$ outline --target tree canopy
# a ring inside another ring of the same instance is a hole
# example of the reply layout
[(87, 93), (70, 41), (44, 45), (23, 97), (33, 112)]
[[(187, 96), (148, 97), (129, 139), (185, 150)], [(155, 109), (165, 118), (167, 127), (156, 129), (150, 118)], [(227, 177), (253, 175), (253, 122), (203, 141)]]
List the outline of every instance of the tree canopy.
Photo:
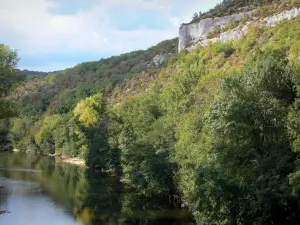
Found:
[(13, 116), (16, 116), (16, 109), (12, 103), (12, 102), (6, 99), (6, 98), (10, 93), (15, 85), (20, 81), (21, 81), (22, 77), (21, 75), (16, 73), (16, 66), (18, 61), (18, 57), (17, 52), (12, 50), (7, 46), (0, 44), (0, 120), (3, 119)]

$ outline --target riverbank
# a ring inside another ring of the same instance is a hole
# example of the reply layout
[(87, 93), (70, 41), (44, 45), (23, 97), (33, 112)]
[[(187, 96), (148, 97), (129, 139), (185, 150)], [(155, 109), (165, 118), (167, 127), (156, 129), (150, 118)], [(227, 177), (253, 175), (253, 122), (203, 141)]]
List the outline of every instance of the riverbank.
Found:
[(64, 163), (75, 165), (83, 167), (87, 167), (85, 161), (83, 159), (79, 158), (56, 158), (58, 157), (55, 158), (57, 162), (58, 161)]
[[(60, 153), (56, 154), (52, 154), (42, 153), (41, 152), (37, 154), (39, 154), (43, 156), (54, 158), (55, 158), (56, 161), (59, 162), (70, 164), (83, 167), (87, 167), (84, 159), (77, 157), (69, 157)], [(12, 152), (18, 153), (21, 152), (21, 151), (15, 148), (12, 148), (11, 151)]]
[(55, 158), (56, 161), (59, 162), (75, 165), (83, 167), (87, 167), (85, 162), (84, 159), (83, 159), (76, 157), (69, 157), (65, 155), (61, 154), (42, 154), (49, 157)]

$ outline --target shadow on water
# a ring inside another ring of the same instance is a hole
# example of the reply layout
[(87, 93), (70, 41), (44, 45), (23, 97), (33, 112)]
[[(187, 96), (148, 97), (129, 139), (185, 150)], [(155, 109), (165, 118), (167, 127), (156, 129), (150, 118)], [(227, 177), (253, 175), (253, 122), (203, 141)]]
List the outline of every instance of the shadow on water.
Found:
[[(130, 188), (119, 182), (114, 178), (100, 173), (96, 173), (77, 166), (69, 165), (56, 162), (52, 159), (35, 155), (27, 155), (19, 153), (0, 153), (0, 187), (1, 185), (1, 179), (6, 179), (22, 181), (31, 181), (39, 184), (43, 194), (52, 198), (57, 204), (61, 206), (78, 221), (85, 225), (94, 225), (107, 224), (111, 225), (118, 224), (175, 224), (181, 225), (192, 224), (191, 216), (186, 210), (180, 209), (176, 209), (167, 202), (157, 198), (148, 198), (136, 192)], [(0, 188), (0, 210), (7, 200), (8, 194), (5, 188)]]

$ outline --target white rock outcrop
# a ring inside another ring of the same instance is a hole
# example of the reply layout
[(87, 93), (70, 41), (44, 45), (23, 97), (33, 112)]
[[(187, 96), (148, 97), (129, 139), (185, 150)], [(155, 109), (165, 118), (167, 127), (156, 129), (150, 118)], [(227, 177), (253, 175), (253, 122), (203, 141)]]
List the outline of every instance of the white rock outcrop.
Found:
[(156, 55), (153, 59), (153, 63), (157, 66), (161, 65), (165, 60), (167, 58), (163, 55)]
[[(206, 38), (210, 32), (213, 32), (216, 26), (224, 27), (230, 22), (241, 20), (246, 14), (251, 15), (253, 11), (250, 12), (242, 13), (224, 17), (220, 18), (209, 19), (205, 19), (193, 24), (184, 24), (180, 26), (179, 33), (179, 51), (185, 48), (189, 51), (195, 49), (198, 45), (207, 46), (209, 42), (225, 42), (229, 40), (236, 40), (242, 38), (248, 31), (248, 26), (251, 22), (247, 22), (247, 24), (242, 27), (239, 27), (229, 31), (221, 33), (219, 37), (211, 39)], [(279, 22), (285, 19), (290, 20), (296, 17), (300, 16), (300, 8), (294, 8), (294, 9), (280, 13), (271, 17), (265, 18), (258, 22), (263, 26), (275, 26)]]
[(268, 23), (265, 25), (269, 26), (273, 26), (277, 24), (279, 22), (285, 19), (290, 20), (300, 15), (300, 8), (294, 8), (294, 9), (287, 11), (281, 13), (274, 16), (263, 19)]
[(216, 27), (220, 27), (220, 29), (223, 29), (228, 23), (238, 21), (245, 17), (244, 16), (248, 15), (251, 16), (252, 12), (243, 12), (245, 13), (241, 13), (223, 17), (209, 18), (198, 21), (200, 22), (189, 24), (182, 24), (179, 29), (179, 51), (185, 48), (190, 44), (196, 43), (197, 42), (202, 39), (206, 39), (209, 33), (213, 32)]

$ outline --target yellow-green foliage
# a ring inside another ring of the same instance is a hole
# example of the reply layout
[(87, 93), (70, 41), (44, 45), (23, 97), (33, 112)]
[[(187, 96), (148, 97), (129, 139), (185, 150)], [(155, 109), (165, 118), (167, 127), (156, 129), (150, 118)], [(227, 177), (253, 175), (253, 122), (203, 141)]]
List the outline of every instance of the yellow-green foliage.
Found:
[(41, 146), (44, 150), (45, 151), (49, 153), (54, 153), (54, 146), (55, 144), (53, 138), (53, 132), (60, 122), (61, 120), (61, 116), (59, 115), (54, 115), (52, 116), (47, 116), (39, 123), (41, 124), (40, 127), (39, 131), (35, 136), (35, 140), (37, 144), (37, 145)]
[[(79, 126), (76, 123), (72, 117), (72, 115), (62, 115), (56, 114), (54, 115), (47, 116), (42, 120), (37, 122), (34, 128), (30, 129), (30, 135), (33, 135), (35, 142), (32, 140), (31, 148), (32, 146), (35, 149), (28, 149), (28, 151), (32, 150), (36, 150), (36, 148), (40, 151), (47, 153), (61, 153), (68, 156), (77, 156), (84, 157), (86, 153), (88, 146), (88, 141), (86, 136)], [(14, 123), (14, 127), (19, 123), (17, 119)], [(12, 134), (17, 133), (13, 127)], [(15, 142), (20, 144), (18, 139), (15, 138)]]
[(104, 109), (103, 108), (103, 100), (102, 93), (101, 95), (100, 93), (93, 96), (87, 98), (78, 103), (78, 104), (74, 110), (74, 116), (86, 127), (90, 127), (96, 125), (101, 119), (102, 114)]

